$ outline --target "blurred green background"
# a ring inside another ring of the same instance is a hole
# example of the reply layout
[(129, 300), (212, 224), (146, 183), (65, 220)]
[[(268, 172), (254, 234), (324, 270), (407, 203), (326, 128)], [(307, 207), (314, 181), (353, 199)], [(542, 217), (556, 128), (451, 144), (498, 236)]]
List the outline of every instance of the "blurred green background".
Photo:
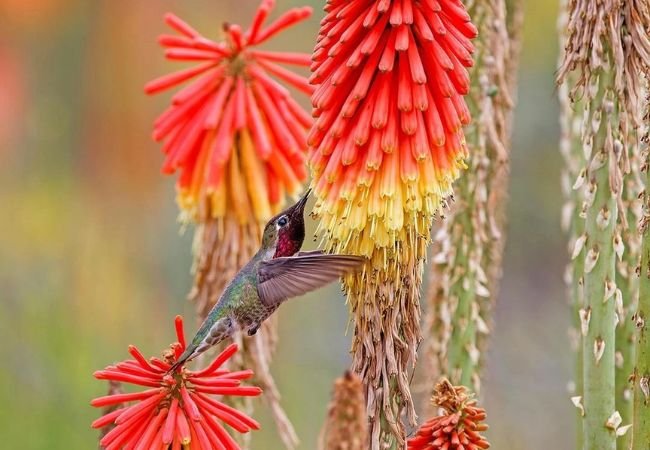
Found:
[[(3, 449), (95, 449), (97, 433), (88, 426), (99, 414), (89, 406), (89, 399), (105, 393), (106, 385), (92, 378), (92, 371), (126, 357), (127, 344), (136, 343), (145, 354), (156, 355), (173, 340), (173, 315), (184, 313), (193, 332), (192, 309), (184, 299), (192, 281), (189, 274), (191, 230), (180, 236), (172, 178), (160, 175), (161, 151), (150, 139), (151, 124), (170, 96), (145, 97), (143, 83), (180, 66), (164, 61), (155, 37), (166, 29), (161, 17), (171, 10), (209, 36), (217, 37), (222, 21), (247, 24), (258, 0), (0, 0), (0, 343), (0, 434)], [(562, 279), (566, 251), (559, 225), (560, 205), (557, 109), (553, 80), (557, 54), (556, 1), (526, 1), (525, 40), (520, 74), (519, 105), (516, 112), (506, 265), (484, 387), (491, 428), (487, 434), (495, 449), (571, 449), (574, 413), (566, 389), (572, 371), (567, 335), (568, 316)], [(313, 449), (326, 409), (332, 380), (347, 367), (350, 336), (346, 336), (347, 308), (335, 286), (281, 307), (281, 343), (273, 369), (284, 396), (284, 404), (303, 441), (301, 449)], [(310, 2), (316, 9), (315, 17), (273, 41), (269, 47), (311, 51), (324, 1), (278, 0), (279, 10)], [(268, 413), (260, 411), (263, 430), (254, 437), (253, 450), (281, 449)]]

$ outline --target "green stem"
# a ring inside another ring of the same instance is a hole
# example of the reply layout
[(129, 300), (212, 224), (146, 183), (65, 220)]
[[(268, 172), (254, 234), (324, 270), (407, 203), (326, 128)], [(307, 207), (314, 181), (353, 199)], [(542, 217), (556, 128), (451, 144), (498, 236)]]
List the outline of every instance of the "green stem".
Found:
[[(568, 235), (568, 250), (571, 260), (565, 272), (565, 280), (568, 286), (569, 301), (571, 309), (571, 322), (569, 334), (571, 348), (575, 352), (572, 396), (572, 400), (576, 402), (576, 449), (581, 449), (583, 444), (583, 414), (582, 399), (584, 395), (583, 376), (583, 360), (580, 313), (584, 308), (584, 257), (577, 257), (582, 250), (586, 237), (583, 210), (585, 200), (582, 189), (576, 188), (583, 178), (586, 163), (580, 133), (580, 112), (584, 108), (580, 102), (572, 102), (569, 93), (568, 83), (563, 83), (557, 88), (561, 114), (560, 119), (561, 130), (560, 149), (565, 164), (562, 176), (562, 185), (565, 201), (562, 213), (562, 226)], [(566, 0), (562, 0), (558, 22), (558, 30), (562, 42), (566, 41), (568, 17)], [(561, 50), (559, 61), (560, 65), (566, 56)]]
[[(623, 197), (627, 228), (622, 223), (618, 225), (620, 240), (624, 246), (624, 252), (617, 262), (616, 285), (618, 289), (616, 293), (616, 305), (618, 317), (618, 325), (616, 331), (616, 373), (616, 410), (620, 413), (622, 427), (630, 424), (632, 420), (633, 403), (631, 377), (634, 369), (635, 347), (635, 328), (631, 317), (636, 309), (639, 285), (635, 272), (639, 262), (639, 251), (640, 243), (635, 225), (638, 221), (636, 204), (640, 191), (638, 155), (638, 147), (634, 146), (630, 151), (631, 166), (630, 173), (626, 176)], [(628, 450), (630, 446), (631, 433), (626, 433), (618, 439), (618, 447)]]
[[(465, 210), (456, 217), (460, 233), (454, 268), (456, 281), (452, 286), (449, 293), (449, 299), (451, 303), (457, 302), (452, 320), (452, 330), (447, 353), (447, 367), (446, 371), (453, 385), (462, 385), (477, 393), (481, 385), (478, 380), (480, 367), (477, 345), (477, 327), (476, 323), (479, 305), (476, 293), (476, 286), (478, 281), (475, 276), (475, 272), (470, 266), (472, 260), (478, 260), (473, 255), (479, 250), (475, 248), (474, 240), (466, 237), (474, 233), (469, 215), (473, 208), (470, 201)], [(471, 193), (462, 188), (457, 190), (460, 198), (470, 198)], [(464, 182), (462, 187), (466, 187), (467, 182)]]
[(615, 411), (615, 347), (616, 315), (613, 291), (615, 287), (615, 257), (614, 244), (617, 204), (610, 180), (610, 159), (615, 158), (613, 145), (612, 126), (617, 127), (617, 110), (610, 91), (608, 74), (601, 70), (598, 77), (598, 91), (588, 105), (591, 119), (599, 119), (600, 124), (597, 134), (593, 135), (593, 148), (596, 153), (590, 163), (590, 169), (587, 173), (587, 198), (593, 197), (593, 202), (587, 207), (585, 228), (587, 239), (584, 251), (584, 289), (585, 307), (581, 313), (583, 341), (583, 402), (585, 414), (583, 418), (583, 445), (585, 450), (616, 450), (616, 425), (611, 426), (611, 418)]
[[(569, 240), (568, 250), (571, 257), (571, 262), (567, 268), (566, 279), (571, 310), (570, 344), (575, 353), (575, 359), (573, 388), (571, 393), (574, 399), (581, 399), (583, 392), (582, 374), (583, 370), (583, 356), (582, 352), (580, 311), (584, 308), (584, 257), (577, 257), (577, 252), (581, 250), (585, 237), (585, 222), (582, 213), (584, 202), (584, 196), (581, 189), (574, 189), (573, 185), (576, 180), (580, 179), (582, 170), (585, 166), (585, 162), (580, 135), (576, 130), (576, 124), (579, 120), (570, 102), (567, 86), (562, 84), (559, 88), (559, 97), (561, 109), (560, 123), (562, 128), (560, 148), (565, 164), (562, 183), (566, 201), (563, 214), (563, 229), (568, 230)], [(576, 413), (577, 439), (575, 448), (582, 448), (582, 415), (581, 410), (577, 408)], [(562, 28), (563, 19), (560, 19), (560, 31)], [(574, 109), (579, 110), (579, 106)]]
[(650, 186), (650, 173), (646, 161), (645, 174), (645, 182), (646, 190), (644, 194), (645, 206), (644, 216), (641, 222), (640, 229), (642, 233), (642, 242), (638, 308), (633, 320), (637, 329), (637, 345), (633, 381), (634, 379), (634, 394), (632, 440), (631, 450), (650, 450), (650, 338), (649, 334), (650, 316), (650, 232), (648, 228), (650, 220), (650, 207), (648, 190)]

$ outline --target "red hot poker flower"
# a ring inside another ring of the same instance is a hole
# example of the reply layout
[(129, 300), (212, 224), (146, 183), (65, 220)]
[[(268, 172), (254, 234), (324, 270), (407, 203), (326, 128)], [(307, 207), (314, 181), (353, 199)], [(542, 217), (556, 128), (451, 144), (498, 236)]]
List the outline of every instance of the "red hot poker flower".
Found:
[(486, 417), (485, 410), (476, 406), (476, 400), (471, 398), (464, 386), (454, 387), (448, 380), (444, 379), (436, 385), (432, 402), (444, 410), (444, 415), (436, 417), (424, 423), (417, 432), (416, 436), (408, 441), (408, 450), (476, 450), (487, 449), (491, 446), (480, 433), (489, 427), (483, 423)]
[(222, 217), (229, 211), (238, 217), (240, 224), (268, 220), (282, 203), (284, 191), (295, 196), (307, 175), (305, 165), (306, 131), (312, 124), (312, 118), (291, 96), (283, 82), (309, 95), (314, 91), (307, 79), (279, 65), (309, 66), (310, 58), (308, 54), (259, 50), (252, 48), (263, 43), (282, 31), (311, 15), (311, 7), (293, 8), (264, 28), (264, 23), (276, 0), (262, 0), (248, 31), (238, 25), (224, 24), (226, 42), (217, 42), (206, 38), (184, 21), (170, 13), (165, 16), (165, 22), (179, 34), (159, 36), (168, 60), (197, 62), (195, 66), (155, 79), (145, 86), (145, 93), (155, 94), (193, 80), (172, 97), (172, 104), (155, 120), (153, 138), (157, 141), (164, 141), (163, 150), (166, 156), (162, 172), (169, 173), (180, 171), (178, 185), (180, 206), (195, 217), (199, 215), (201, 219)]
[[(313, 57), (311, 82), (317, 87), (312, 99), (316, 121), (307, 140), (311, 148), (310, 162), (316, 203), (314, 210), (327, 252), (367, 256), (373, 268), (346, 278), (344, 286), (355, 318), (355, 333), (353, 345), (353, 370), (362, 375), (366, 388), (373, 449), (395, 439), (401, 448), (404, 443), (403, 411), (412, 424), (415, 420), (415, 412), (407, 381), (385, 385), (385, 373), (407, 373), (415, 363), (415, 350), (420, 339), (419, 318), (419, 292), (433, 218), (452, 191), (452, 184), (460, 175), (467, 152), (462, 126), (471, 120), (464, 97), (471, 87), (467, 68), (472, 65), (473, 42), (477, 30), (460, 0), (328, 0)], [(371, 338), (378, 330), (400, 337), (399, 341)]]
[(173, 374), (168, 371), (186, 347), (182, 319), (179, 315), (176, 319), (177, 343), (173, 344), (162, 360), (157, 358), (146, 360), (135, 346), (130, 346), (129, 351), (134, 359), (127, 360), (94, 373), (95, 378), (133, 384), (149, 388), (140, 392), (109, 395), (92, 400), (91, 405), (97, 407), (122, 404), (118, 409), (94, 421), (91, 427), (102, 428), (114, 423), (114, 428), (101, 439), (100, 444), (107, 450), (129, 449), (136, 450), (160, 449), (169, 447), (173, 449), (188, 448), (192, 450), (209, 450), (216, 449), (239, 450), (239, 446), (223, 426), (222, 422), (241, 433), (259, 429), (259, 424), (245, 414), (213, 398), (212, 395), (249, 397), (261, 395), (259, 387), (241, 386), (241, 381), (253, 377), (253, 372), (249, 370), (231, 372), (220, 367), (237, 352), (237, 345), (233, 344), (226, 348), (207, 368), (194, 372), (181, 365)]

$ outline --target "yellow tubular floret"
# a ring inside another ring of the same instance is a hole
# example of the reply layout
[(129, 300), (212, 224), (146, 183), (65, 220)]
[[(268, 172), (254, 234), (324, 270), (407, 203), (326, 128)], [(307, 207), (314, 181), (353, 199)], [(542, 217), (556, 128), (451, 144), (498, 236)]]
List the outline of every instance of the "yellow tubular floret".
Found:
[(271, 207), (269, 203), (268, 196), (266, 176), (262, 163), (258, 158), (255, 152), (252, 140), (248, 130), (243, 129), (240, 134), (241, 163), (255, 217), (259, 221), (267, 220), (271, 215)]
[(224, 179), (222, 179), (217, 188), (209, 197), (211, 205), (211, 216), (214, 218), (220, 218), (225, 216), (227, 204), (227, 197), (226, 193), (227, 187), (226, 179), (226, 174), (224, 174)]
[(231, 205), (240, 224), (252, 223), (254, 220), (251, 209), (251, 206), (247, 190), (245, 181), (242, 175), (239, 164), (239, 157), (237, 149), (233, 148), (229, 164), (228, 178), (230, 187), (229, 192), (231, 201)]

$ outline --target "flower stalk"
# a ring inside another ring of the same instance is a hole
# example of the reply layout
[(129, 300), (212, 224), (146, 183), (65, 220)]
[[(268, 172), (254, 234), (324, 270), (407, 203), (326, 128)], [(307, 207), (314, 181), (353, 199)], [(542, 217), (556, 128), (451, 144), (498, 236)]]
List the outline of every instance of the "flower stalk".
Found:
[(645, 122), (646, 130), (643, 144), (645, 148), (642, 154), (645, 189), (642, 196), (643, 202), (643, 214), (638, 226), (638, 231), (642, 238), (638, 307), (632, 319), (636, 329), (636, 351), (634, 368), (632, 377), (633, 385), (633, 418), (631, 444), (631, 450), (647, 450), (650, 439), (650, 229), (650, 136), (650, 94), (647, 93)]
[[(576, 405), (576, 449), (582, 448), (582, 436), (583, 412), (581, 403), (583, 394), (583, 361), (580, 311), (584, 309), (584, 258), (578, 258), (586, 239), (585, 226), (586, 203), (583, 189), (576, 189), (573, 184), (582, 178), (581, 174), (586, 164), (581, 137), (581, 116), (577, 112), (581, 110), (581, 102), (571, 102), (568, 83), (565, 82), (558, 87), (558, 96), (560, 107), (560, 123), (561, 131), (559, 148), (564, 161), (561, 179), (562, 190), (565, 202), (562, 209), (561, 220), (562, 229), (567, 233), (567, 249), (570, 261), (565, 268), (564, 280), (568, 288), (568, 299), (570, 304), (571, 320), (569, 331), (570, 348), (575, 352), (573, 379), (569, 388), (571, 399)], [(563, 43), (566, 39), (568, 19), (567, 1), (562, 1), (558, 22), (558, 31)], [(562, 63), (565, 55), (561, 50), (558, 64)]]
[[(622, 212), (617, 223), (617, 237), (623, 245), (617, 247), (616, 274), (616, 282), (617, 290), (615, 294), (616, 308), (618, 323), (616, 330), (615, 376), (616, 396), (616, 410), (620, 413), (621, 423), (627, 425), (632, 422), (633, 402), (633, 386), (631, 382), (634, 365), (636, 349), (635, 340), (635, 327), (632, 318), (636, 310), (639, 296), (639, 279), (637, 272), (640, 262), (640, 253), (641, 247), (640, 236), (636, 226), (642, 218), (642, 205), (640, 199), (643, 189), (643, 184), (640, 171), (640, 153), (638, 141), (635, 134), (627, 144), (629, 155), (629, 173), (625, 176), (622, 195)], [(619, 438), (618, 446), (629, 450), (631, 433), (626, 433)]]
[(503, 214), (506, 202), (510, 143), (510, 125), (514, 101), (519, 46), (516, 40), (520, 23), (512, 22), (513, 29), (508, 29), (509, 14), (516, 17), (520, 6), (517, 1), (508, 12), (506, 2), (501, 0), (471, 2), (468, 10), (479, 31), (476, 43), (475, 64), (470, 71), (470, 91), (467, 98), (469, 111), (475, 120), (464, 129), (469, 152), (468, 169), (455, 185), (454, 202), (444, 218), (434, 230), (434, 257), (430, 275), (429, 308), (425, 320), (426, 325), (428, 361), (433, 372), (449, 378), (452, 383), (468, 386), (474, 392), (480, 391), (481, 350), (489, 330), (491, 306), (497, 290), (505, 236)]
[[(107, 394), (110, 396), (122, 394), (124, 393), (121, 382), (113, 381), (108, 381), (109, 388)], [(107, 415), (112, 413), (117, 410), (123, 407), (123, 403), (119, 403), (115, 404), (111, 404), (104, 407), (103, 411), (103, 415)], [(106, 435), (109, 432), (115, 427), (115, 424), (110, 424), (100, 430), (100, 434), (99, 441), (101, 441)], [(99, 442), (98, 448), (101, 450), (106, 450)]]
[[(560, 149), (565, 164), (562, 175), (562, 188), (565, 198), (565, 202), (562, 213), (562, 227), (568, 236), (568, 244), (567, 248), (570, 261), (567, 265), (564, 276), (565, 282), (568, 288), (568, 295), (571, 311), (571, 325), (569, 329), (570, 346), (574, 353), (574, 378), (570, 386), (571, 399), (579, 405), (582, 399), (583, 387), (583, 360), (581, 332), (581, 312), (584, 308), (584, 258), (578, 258), (585, 241), (585, 220), (586, 206), (582, 189), (574, 189), (573, 184), (580, 176), (585, 164), (580, 133), (580, 117), (576, 117), (575, 113), (570, 101), (567, 87), (564, 83), (558, 88), (561, 112), (560, 117), (561, 128)], [(576, 408), (576, 425), (579, 431), (577, 435), (577, 448), (582, 448), (582, 409)]]
[[(574, 1), (568, 4), (567, 35), (563, 61), (559, 70), (558, 82), (570, 81), (569, 97), (581, 123), (580, 134), (585, 162), (573, 185), (573, 189), (581, 189), (584, 200), (584, 233), (574, 241), (573, 259), (582, 263), (583, 297), (578, 313), (580, 322), (582, 355), (582, 394), (572, 398), (582, 416), (582, 444), (585, 449), (616, 449), (616, 437), (625, 434), (628, 427), (622, 424), (621, 414), (616, 408), (616, 329), (622, 314), (622, 291), (617, 285), (616, 255), (622, 256), (624, 245), (617, 223), (625, 224), (627, 219), (623, 205), (624, 175), (630, 172), (628, 143), (633, 142), (640, 123), (639, 105), (640, 77), (650, 55), (647, 36), (639, 31), (646, 29), (635, 2), (621, 3), (609, 0), (594, 4)], [(579, 296), (579, 277), (578, 286), (574, 293)]]

